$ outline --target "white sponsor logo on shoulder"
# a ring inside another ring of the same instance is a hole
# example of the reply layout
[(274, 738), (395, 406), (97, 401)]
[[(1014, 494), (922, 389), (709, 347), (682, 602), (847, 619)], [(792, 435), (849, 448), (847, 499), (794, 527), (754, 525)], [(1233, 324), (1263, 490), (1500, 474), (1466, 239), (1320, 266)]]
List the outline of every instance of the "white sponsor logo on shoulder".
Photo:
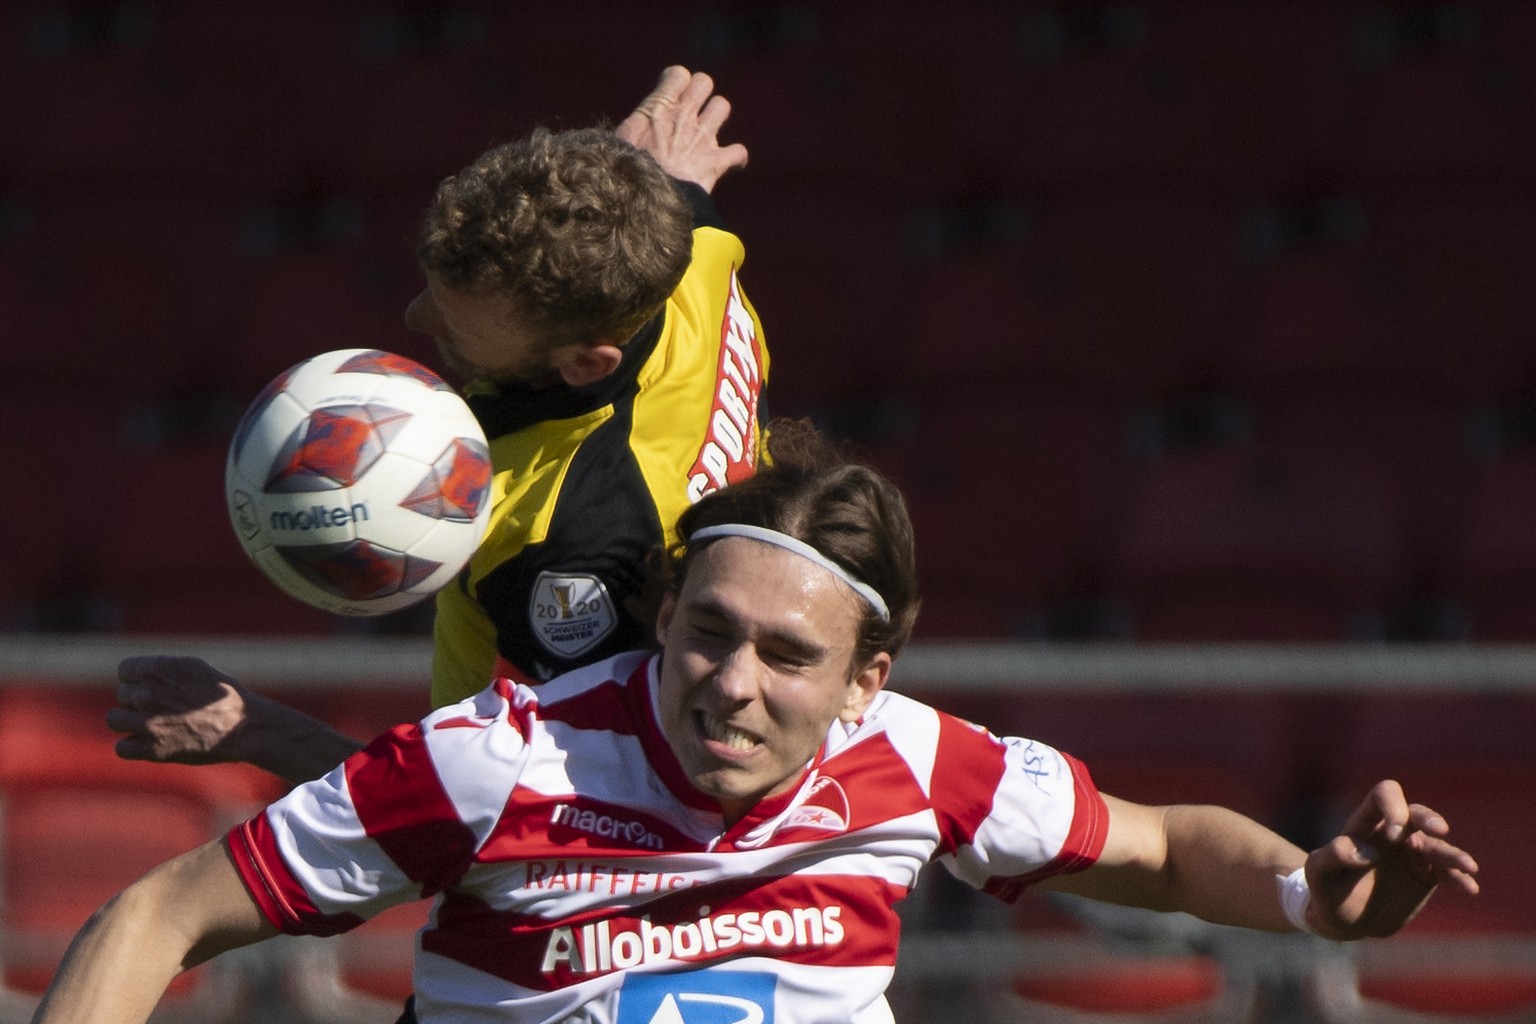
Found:
[(562, 574), (542, 572), (536, 580), (530, 600), (529, 614), (532, 630), (546, 649), (560, 657), (569, 658), (579, 656), (605, 639), (616, 627), (618, 619), (613, 601), (601, 580), (591, 574)]

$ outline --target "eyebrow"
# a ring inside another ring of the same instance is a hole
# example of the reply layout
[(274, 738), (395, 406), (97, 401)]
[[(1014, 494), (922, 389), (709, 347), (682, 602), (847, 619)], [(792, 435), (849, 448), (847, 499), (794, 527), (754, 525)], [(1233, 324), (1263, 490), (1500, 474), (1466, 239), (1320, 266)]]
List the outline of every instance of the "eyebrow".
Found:
[[(810, 662), (825, 660), (830, 654), (830, 648), (806, 639), (795, 633), (769, 627), (757, 640), (759, 646), (766, 641), (802, 660)], [(687, 605), (690, 616), (712, 618), (733, 624), (739, 623), (736, 617), (723, 603), (708, 597), (694, 597)]]

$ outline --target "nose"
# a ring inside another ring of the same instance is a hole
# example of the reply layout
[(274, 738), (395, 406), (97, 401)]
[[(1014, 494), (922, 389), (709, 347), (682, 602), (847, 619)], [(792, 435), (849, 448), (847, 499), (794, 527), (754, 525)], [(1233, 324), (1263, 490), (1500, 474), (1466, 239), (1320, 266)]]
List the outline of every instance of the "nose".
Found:
[(432, 337), (437, 337), (443, 333), (441, 317), (429, 288), (424, 288), (409, 303), (405, 312), (404, 320), (408, 329)]
[(721, 659), (714, 674), (715, 684), (720, 693), (730, 701), (739, 704), (749, 703), (756, 699), (760, 691), (759, 682), (762, 665), (751, 645), (742, 644), (735, 647)]

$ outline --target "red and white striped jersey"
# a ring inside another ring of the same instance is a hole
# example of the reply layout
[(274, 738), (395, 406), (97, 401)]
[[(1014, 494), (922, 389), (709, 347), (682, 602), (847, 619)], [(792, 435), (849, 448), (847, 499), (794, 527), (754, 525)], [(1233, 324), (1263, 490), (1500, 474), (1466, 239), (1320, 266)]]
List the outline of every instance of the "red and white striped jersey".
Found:
[(903, 696), (883, 691), (857, 725), (834, 724), (823, 748), (797, 784), (725, 829), (717, 803), (690, 786), (658, 726), (656, 659), (636, 651), (559, 677), (532, 689), (502, 680), (470, 699), (383, 735), (324, 779), (300, 787), (228, 836), (237, 867), (265, 915), (287, 933), (334, 934), (404, 900), (435, 896), (432, 918), (419, 936), (414, 980), (419, 1020), (679, 1024), (708, 1019), (785, 1024), (891, 1021), (884, 995), (895, 965), (899, 927), (894, 908), (929, 860), (940, 859), (961, 879), (1008, 900), (1042, 876), (1087, 867), (1102, 849), (1108, 815), (1082, 764), (1036, 741), (1004, 739)]

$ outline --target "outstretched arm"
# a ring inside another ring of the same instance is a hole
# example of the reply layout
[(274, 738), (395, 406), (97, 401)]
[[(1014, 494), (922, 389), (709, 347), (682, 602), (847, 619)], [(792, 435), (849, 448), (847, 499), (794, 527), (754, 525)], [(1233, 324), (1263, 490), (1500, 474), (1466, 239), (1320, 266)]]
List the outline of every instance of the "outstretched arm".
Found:
[(277, 935), (246, 890), (222, 841), (216, 840), (158, 867), (100, 908), (77, 934), (35, 1014), (32, 1024), (140, 1024), (147, 1019), (175, 975), (224, 951)]
[(318, 778), (364, 746), (294, 708), (256, 694), (198, 658), (153, 655), (127, 658), (119, 666), (118, 706), (107, 711), (107, 727), (126, 734), (116, 742), (116, 751), (123, 759), (195, 764), (241, 762), (255, 765), (296, 784)]
[(1044, 883), (1047, 887), (1107, 902), (1164, 911), (1184, 911), (1215, 923), (1277, 931), (1291, 929), (1278, 898), (1276, 878), (1286, 876), (1305, 861), (1303, 851), (1253, 820), (1226, 808), (1203, 805), (1145, 806), (1104, 795), (1110, 817), (1105, 846), (1097, 863), (1080, 873), (1057, 876)]
[(1339, 941), (1393, 934), (1416, 914), (1440, 880), (1475, 894), (1477, 865), (1470, 855), (1445, 841), (1446, 823), (1430, 809), (1408, 803), (1396, 782), (1378, 783), (1337, 838), (1309, 855), (1260, 824), (1230, 810), (1211, 806), (1147, 807), (1105, 796), (1111, 818), (1101, 860), (1081, 873), (1057, 876), (1044, 885), (1108, 902), (1168, 911), (1184, 911), (1216, 923), (1279, 931), (1295, 928), (1281, 900), (1282, 880), (1303, 866), (1311, 889), (1305, 921), (1314, 932)]
[(667, 67), (652, 92), (614, 130), (621, 139), (652, 154), (664, 170), (675, 178), (696, 183), (709, 192), (727, 171), (745, 166), (749, 155), (743, 144), (720, 145), (717, 134), (731, 113), (729, 101), (715, 93), (711, 76), (676, 65)]

